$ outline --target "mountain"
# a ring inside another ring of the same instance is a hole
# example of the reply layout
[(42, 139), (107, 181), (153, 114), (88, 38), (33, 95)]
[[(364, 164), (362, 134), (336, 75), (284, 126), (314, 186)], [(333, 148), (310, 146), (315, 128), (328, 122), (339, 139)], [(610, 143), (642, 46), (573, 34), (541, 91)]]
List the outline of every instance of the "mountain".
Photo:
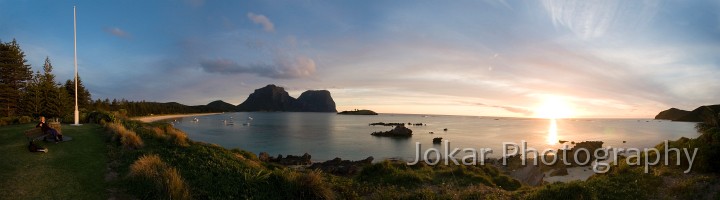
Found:
[(293, 98), (285, 91), (283, 87), (279, 87), (275, 85), (271, 84), (262, 88), (256, 89), (244, 102), (237, 106), (239, 111), (278, 111), (282, 112), (286, 111), (305, 112), (336, 112), (336, 106), (334, 101), (331, 96), (329, 91), (325, 90), (310, 90), (302, 93), (298, 99)]
[(657, 115), (656, 115), (655, 119), (663, 119), (675, 121), (690, 122), (702, 122), (705, 115), (709, 112), (712, 112), (717, 115), (720, 110), (720, 104), (715, 105), (707, 105), (701, 106), (691, 111), (687, 111), (674, 108), (669, 109), (661, 112)]
[(293, 111), (306, 112), (337, 112), (335, 103), (331, 96), (330, 92), (326, 90), (309, 90), (302, 93), (294, 103)]
[(716, 104), (718, 105), (709, 105), (701, 106), (695, 109), (689, 113), (673, 121), (694, 122), (702, 122), (704, 121), (704, 117), (708, 112), (712, 112), (717, 115), (718, 112), (720, 112), (720, 104)]
[(225, 102), (221, 100), (217, 100), (210, 103), (209, 103), (205, 106), (208, 110), (220, 112), (229, 112), (237, 110), (237, 108), (236, 106), (229, 103)]
[(675, 108), (671, 108), (667, 110), (661, 112), (655, 116), (655, 119), (670, 120), (676, 120), (690, 113), (690, 111), (682, 110)]

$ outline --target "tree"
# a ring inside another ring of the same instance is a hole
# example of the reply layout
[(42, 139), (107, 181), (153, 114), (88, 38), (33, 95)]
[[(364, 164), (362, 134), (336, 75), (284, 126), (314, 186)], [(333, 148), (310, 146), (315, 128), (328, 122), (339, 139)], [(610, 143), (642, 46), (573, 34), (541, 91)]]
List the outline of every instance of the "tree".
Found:
[[(88, 109), (92, 101), (90, 92), (87, 90), (83, 84), (82, 80), (79, 75), (77, 78), (78, 80), (77, 91), (78, 89), (78, 105), (79, 109)], [(67, 93), (72, 99), (71, 103), (73, 104), (73, 111), (74, 109), (74, 105), (75, 89), (74, 80), (67, 80), (65, 84), (64, 88)]]
[(14, 38), (13, 41), (8, 43), (4, 43), (0, 42), (0, 115), (9, 116), (14, 116), (18, 113), (21, 96), (27, 81), (31, 79), (32, 73), (30, 65), (26, 64), (25, 55)]
[(45, 63), (43, 67), (44, 73), (40, 78), (39, 89), (41, 93), (41, 110), (40, 114), (49, 117), (57, 117), (61, 116), (63, 108), (61, 96), (60, 91), (56, 85), (55, 77), (52, 73), (52, 65), (49, 59), (50, 58), (46, 58)]
[(27, 82), (20, 102), (21, 111), (22, 115), (32, 116), (36, 117), (40, 115), (41, 110), (42, 96), (39, 85), (40, 83), (40, 79), (41, 75), (39, 71), (37, 71), (31, 80)]

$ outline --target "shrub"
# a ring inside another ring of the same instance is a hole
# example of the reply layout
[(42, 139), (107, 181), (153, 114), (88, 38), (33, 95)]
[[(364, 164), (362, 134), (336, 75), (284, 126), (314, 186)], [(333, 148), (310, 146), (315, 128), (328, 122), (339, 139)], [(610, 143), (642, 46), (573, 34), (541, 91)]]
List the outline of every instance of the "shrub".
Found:
[(172, 127), (167, 127), (166, 132), (166, 133), (173, 141), (176, 145), (180, 146), (185, 147), (189, 146), (187, 135), (183, 132), (182, 131)]
[(141, 138), (133, 131), (126, 129), (122, 124), (116, 123), (110, 123), (106, 125), (106, 126), (109, 131), (113, 134), (113, 141), (119, 140), (122, 146), (128, 148), (133, 149), (141, 148), (144, 144)]
[(31, 123), (33, 120), (34, 119), (28, 116), (23, 116), (19, 118), (18, 121), (20, 124), (24, 124)]
[(159, 195), (159, 197), (164, 197), (168, 199), (192, 199), (189, 190), (189, 186), (185, 183), (177, 169), (169, 166), (162, 161), (159, 156), (154, 154), (152, 155), (146, 155), (141, 157), (130, 166), (129, 176), (145, 184), (154, 186), (154, 190), (148, 191), (149, 194)]

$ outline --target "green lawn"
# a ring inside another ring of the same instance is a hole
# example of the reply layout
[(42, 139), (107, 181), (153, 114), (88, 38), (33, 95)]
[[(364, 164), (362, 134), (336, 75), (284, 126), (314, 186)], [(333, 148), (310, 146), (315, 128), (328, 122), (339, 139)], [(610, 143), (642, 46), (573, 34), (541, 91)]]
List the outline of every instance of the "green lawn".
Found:
[(28, 142), (23, 134), (24, 130), (32, 128), (34, 124), (0, 126), (0, 199), (107, 199), (107, 192), (108, 184), (104, 179), (106, 167), (108, 160), (107, 154), (106, 137), (102, 127), (94, 124), (87, 124), (80, 126), (62, 125), (63, 135), (72, 137), (71, 141), (58, 143), (39, 141), (40, 145), (48, 149), (49, 153), (30, 153), (27, 148)]

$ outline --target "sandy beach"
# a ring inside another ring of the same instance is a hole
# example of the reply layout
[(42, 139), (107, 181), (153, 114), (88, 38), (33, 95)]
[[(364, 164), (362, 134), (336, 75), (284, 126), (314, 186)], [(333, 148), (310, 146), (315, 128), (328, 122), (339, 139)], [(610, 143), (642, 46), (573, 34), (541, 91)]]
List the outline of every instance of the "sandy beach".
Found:
[(146, 123), (161, 120), (167, 119), (178, 118), (196, 116), (203, 116), (221, 114), (223, 113), (194, 113), (192, 114), (183, 114), (163, 115), (156, 115), (150, 116), (136, 117), (132, 119), (137, 120), (138, 120)]

